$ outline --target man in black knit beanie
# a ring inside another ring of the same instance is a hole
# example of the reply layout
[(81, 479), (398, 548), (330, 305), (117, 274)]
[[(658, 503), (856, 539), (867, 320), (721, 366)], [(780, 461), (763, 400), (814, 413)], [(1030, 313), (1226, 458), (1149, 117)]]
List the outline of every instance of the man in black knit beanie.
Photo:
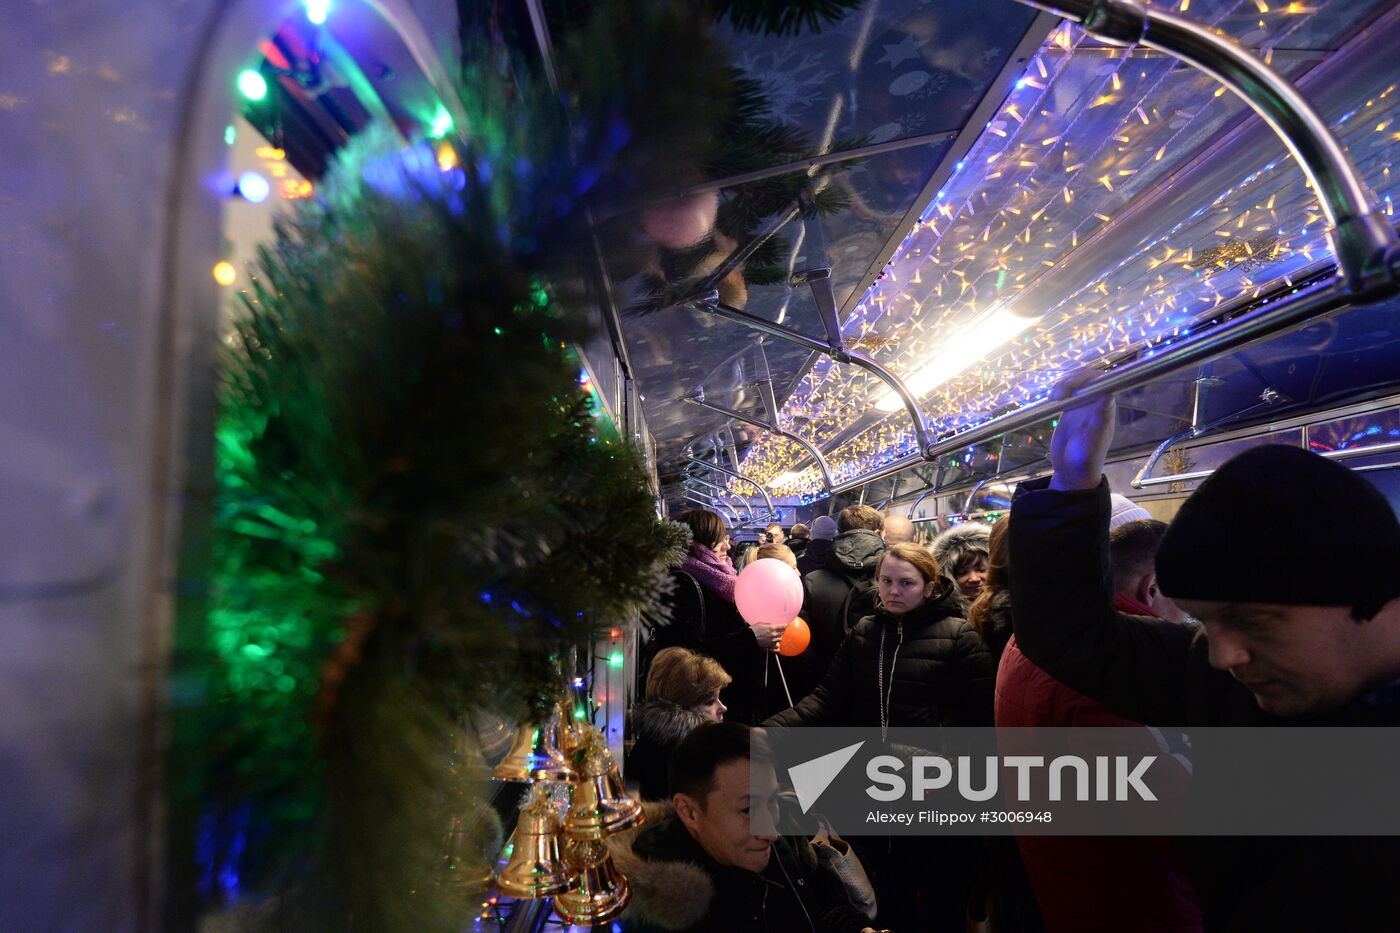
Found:
[(1368, 691), (1400, 678), (1400, 524), (1382, 493), (1344, 466), (1297, 447), (1263, 445), (1238, 455), (1216, 470), (1182, 507), (1159, 548), (1156, 561), (1160, 589), (1207, 626), (1212, 667), (1226, 671), (1251, 691), (1262, 710), (1284, 717), (1328, 713)]
[[(1159, 726), (1400, 726), (1400, 522), (1383, 495), (1344, 466), (1298, 448), (1262, 445), (1221, 465), (1184, 504), (1157, 551), (1156, 568), (1161, 591), (1204, 624), (1190, 627), (1123, 614), (1113, 609), (1109, 540), (1110, 498), (1103, 472), (1117, 411), (1112, 397), (1068, 404), (1052, 439), (1053, 473), (1046, 489), (1025, 483), (1015, 499), (1009, 531), (1014, 636), (1022, 653), (1056, 679), (1132, 720)], [(1206, 930), (1400, 930), (1400, 840), (1383, 837), (1258, 837), (1184, 839)], [(1054, 397), (1067, 402), (1090, 375), (1086, 371), (1058, 385)]]

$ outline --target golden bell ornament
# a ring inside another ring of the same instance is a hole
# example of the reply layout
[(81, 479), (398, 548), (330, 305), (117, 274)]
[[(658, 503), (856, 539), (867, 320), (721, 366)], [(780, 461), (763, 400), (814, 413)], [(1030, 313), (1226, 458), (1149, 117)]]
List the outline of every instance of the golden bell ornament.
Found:
[(605, 844), (601, 842), (573, 840), (565, 846), (565, 860), (579, 872), (577, 887), (555, 897), (554, 908), (557, 914), (568, 923), (580, 925), (593, 925), (605, 923), (619, 916), (630, 903), (632, 893), (625, 877), (617, 869)]
[(537, 795), (520, 813), (519, 820), (509, 842), (507, 864), (496, 874), (496, 887), (503, 894), (511, 897), (532, 899), (553, 896), (568, 890), (576, 884), (579, 873), (565, 862), (561, 855), (560, 818), (544, 795)]
[(640, 804), (627, 793), (621, 777), (601, 734), (593, 729), (585, 746), (574, 754), (580, 775), (573, 787), (572, 803), (564, 825), (565, 834), (573, 839), (600, 840), (606, 836), (642, 824), (644, 817)]
[(511, 749), (493, 771), (493, 777), (500, 780), (513, 781), (573, 781), (578, 775), (558, 747), (558, 718), (557, 714), (545, 725), (522, 724), (518, 729)]
[(571, 701), (561, 701), (558, 705), (557, 710), (560, 726), (558, 734), (559, 748), (567, 756), (581, 748), (588, 738), (589, 723), (576, 714), (583, 708), (575, 706)]

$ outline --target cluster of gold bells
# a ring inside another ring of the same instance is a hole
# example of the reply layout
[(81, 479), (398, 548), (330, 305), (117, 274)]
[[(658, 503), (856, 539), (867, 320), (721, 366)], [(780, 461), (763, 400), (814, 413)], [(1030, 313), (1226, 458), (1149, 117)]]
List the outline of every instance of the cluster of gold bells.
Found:
[(602, 734), (590, 724), (575, 718), (566, 704), (561, 704), (545, 726), (525, 725), (518, 730), (511, 749), (492, 773), (499, 780), (534, 782), (569, 782), (573, 792), (568, 814), (562, 818), (541, 788), (533, 791), (506, 848), (508, 862), (495, 874), (495, 886), (502, 894), (516, 898), (554, 897), (554, 909), (566, 922), (583, 925), (604, 923), (620, 915), (632, 899), (626, 878), (616, 869), (604, 839), (643, 822), (641, 805), (627, 794), (619, 772)]

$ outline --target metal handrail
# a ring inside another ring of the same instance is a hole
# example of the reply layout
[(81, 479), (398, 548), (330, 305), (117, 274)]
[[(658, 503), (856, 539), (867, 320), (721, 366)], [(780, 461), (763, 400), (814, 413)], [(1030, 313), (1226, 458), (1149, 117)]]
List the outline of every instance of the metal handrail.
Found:
[(834, 483), (829, 467), (822, 453), (815, 445), (792, 432), (782, 429), (775, 424), (751, 415), (745, 414), (708, 402), (702, 396), (686, 396), (682, 400), (717, 413), (755, 426), (795, 442), (806, 450), (816, 461), (822, 474), (829, 498), (834, 506), (834, 499), (831, 494)]
[[(737, 518), (738, 509), (734, 507), (735, 502), (742, 505), (748, 517), (746, 521), (754, 521), (754, 511), (749, 503), (741, 497), (735, 496), (726, 488), (694, 476), (687, 476), (683, 481), (683, 489), (685, 483), (692, 483), (701, 485), (722, 494), (729, 503)], [(714, 498), (718, 499), (721, 497), (715, 494)]]
[(703, 466), (741, 481), (748, 483), (758, 490), (764, 499), (771, 517), (775, 521), (780, 519), (781, 515), (774, 507), (770, 497), (765, 488), (752, 479), (740, 473), (701, 459), (693, 457), (687, 457), (688, 462)]
[(1400, 275), (1400, 240), (1382, 211), (1373, 202), (1360, 175), (1327, 124), (1291, 83), (1233, 40), (1189, 19), (1131, 0), (1017, 0), (1023, 4), (1065, 17), (1080, 24), (1088, 34), (1115, 45), (1142, 45), (1162, 51), (1212, 77), (1239, 96), (1274, 130), (1304, 171), (1332, 227), (1327, 234), (1344, 287), (1358, 292), (1377, 287), (1393, 290)]
[(1135, 489), (1141, 489), (1146, 485), (1156, 484), (1154, 480), (1149, 479), (1149, 474), (1168, 449), (1185, 440), (1196, 438), (1219, 426), (1248, 414), (1262, 407), (1269, 407), (1286, 398), (1272, 387), (1268, 387), (1260, 394), (1260, 401), (1239, 411), (1228, 414), (1203, 425), (1197, 424), (1200, 412), (1200, 390), (1203, 380), (1197, 379), (1196, 402), (1193, 408), (1193, 425), (1167, 438), (1152, 453), (1144, 465), (1130, 482), (1130, 486)]
[(906, 517), (912, 519), (919, 506), (928, 496), (937, 493), (937, 487), (931, 487), (922, 493), (915, 499), (908, 512)]
[(900, 397), (910, 417), (921, 449), (932, 446), (934, 442), (921, 409), (903, 381), (889, 370), (869, 358), (840, 346), (834, 346), (777, 323), (727, 305), (720, 301), (717, 292), (711, 292), (703, 297), (685, 303), (692, 310), (714, 314), (830, 357), (837, 362), (857, 365), (877, 375)]
[[(1391, 442), (1370, 447), (1348, 448), (1321, 452), (1320, 456), (1332, 460), (1344, 460), (1367, 456), (1377, 456), (1394, 452), (1400, 452), (1400, 442)], [(1214, 469), (1143, 479), (1140, 484), (1134, 481), (1134, 488), (1178, 482), (1186, 482), (1206, 478), (1213, 473)], [(1357, 468), (1358, 472), (1380, 469), (1394, 468), (1397, 464), (1380, 464)]]
[(735, 510), (717, 499), (707, 499), (689, 490), (683, 490), (683, 496), (685, 500), (709, 509), (723, 509), (728, 512), (734, 528), (739, 528), (748, 522), (741, 521)]
[[(1205, 331), (1161, 347), (1106, 372), (1081, 388), (1073, 398), (1077, 402), (1119, 392), (1258, 340), (1306, 323), (1313, 317), (1351, 305), (1355, 297), (1342, 288), (1336, 275), (1319, 282), (1294, 288), (1291, 293), (1244, 314), (1227, 325)], [(1024, 428), (1055, 415), (1065, 408), (1065, 400), (1044, 398), (946, 438), (921, 453), (896, 460), (872, 472), (837, 485), (835, 492), (843, 492), (899, 471), (925, 459), (929, 459)]]

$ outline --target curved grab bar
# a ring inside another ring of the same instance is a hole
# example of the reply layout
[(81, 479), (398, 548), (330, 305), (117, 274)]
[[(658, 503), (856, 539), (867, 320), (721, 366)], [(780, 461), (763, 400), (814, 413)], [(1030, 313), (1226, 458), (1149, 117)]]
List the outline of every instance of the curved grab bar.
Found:
[(783, 429), (772, 423), (705, 401), (703, 397), (687, 396), (682, 400), (709, 410), (755, 426), (790, 440), (800, 445), (816, 460), (822, 474), (830, 503), (828, 514), (835, 504), (832, 492), (834, 483), (826, 460), (817, 447), (794, 433)]
[(781, 515), (774, 507), (770, 497), (765, 488), (750, 478), (739, 473), (710, 462), (693, 457), (687, 457), (688, 462), (703, 466), (741, 481), (748, 483), (758, 490), (764, 499), (771, 517), (775, 521), (780, 520)]
[(711, 292), (704, 296), (684, 303), (693, 310), (711, 313), (830, 357), (838, 362), (854, 364), (878, 376), (899, 396), (911, 420), (920, 451), (933, 449), (934, 443), (921, 409), (903, 381), (892, 372), (869, 358), (840, 346), (834, 346), (803, 334), (785, 326), (727, 305), (720, 301), (717, 292)]
[(1213, 77), (1240, 97), (1274, 130), (1305, 172), (1331, 225), (1328, 236), (1341, 278), (1351, 292), (1394, 285), (1400, 276), (1400, 240), (1385, 215), (1373, 202), (1346, 151), (1325, 122), (1290, 82), (1233, 40), (1187, 18), (1131, 0), (1017, 0), (1022, 4), (1063, 16), (1080, 24), (1087, 33), (1112, 44), (1128, 46), (1140, 44), (1163, 52)]
[(755, 517), (753, 508), (743, 499), (732, 494), (728, 489), (713, 483), (706, 481), (694, 476), (689, 476), (682, 482), (697, 484), (716, 491), (715, 499), (720, 500), (722, 494), (725, 500), (729, 502), (731, 509), (737, 518), (738, 509), (735, 507), (735, 503), (742, 505), (744, 510), (747, 515), (746, 522), (754, 521)]
[[(1369, 447), (1347, 448), (1318, 452), (1320, 456), (1332, 460), (1345, 460), (1359, 457), (1378, 456), (1400, 452), (1400, 442), (1393, 442)], [(1142, 486), (1148, 486), (1176, 482), (1186, 482), (1206, 478), (1213, 473), (1214, 469), (1149, 478), (1142, 481)], [(1351, 468), (1356, 472), (1366, 472), (1385, 469), (1395, 469), (1396, 463), (1381, 463)]]
[[(1140, 490), (1146, 486), (1158, 484), (1164, 480), (1149, 478), (1150, 473), (1160, 459), (1171, 447), (1184, 440), (1195, 438), (1219, 426), (1263, 407), (1270, 407), (1287, 398), (1270, 386), (1260, 394), (1260, 401), (1239, 411), (1228, 414), (1203, 425), (1193, 425), (1165, 439), (1153, 452), (1140, 470), (1130, 482), (1130, 487)], [(1197, 397), (1193, 412), (1198, 415), (1200, 410), (1200, 387), (1202, 383), (1197, 380)]]
[(741, 523), (737, 514), (732, 508), (716, 499), (708, 500), (693, 492), (686, 490), (683, 499), (709, 509), (723, 509), (728, 512), (733, 522), (734, 527), (741, 527)]
[(936, 493), (938, 487), (934, 486), (926, 490), (915, 499), (908, 512), (906, 517), (911, 519), (917, 510), (919, 505), (930, 495)]

